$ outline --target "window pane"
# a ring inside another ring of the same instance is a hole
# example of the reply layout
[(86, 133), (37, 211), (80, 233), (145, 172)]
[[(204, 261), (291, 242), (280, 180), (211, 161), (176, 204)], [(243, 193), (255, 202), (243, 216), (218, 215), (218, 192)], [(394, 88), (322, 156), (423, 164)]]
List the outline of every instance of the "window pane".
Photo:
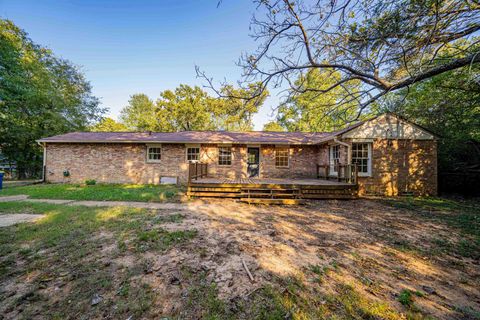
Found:
[(219, 147), (219, 165), (231, 165), (231, 161), (232, 157), (231, 148), (229, 147)]
[(287, 148), (279, 148), (275, 149), (275, 166), (278, 167), (288, 167), (289, 165), (289, 149)]
[(357, 164), (358, 172), (361, 173), (368, 173), (368, 165), (370, 160), (369, 157), (369, 148), (368, 143), (353, 143), (352, 146), (352, 164)]
[(159, 147), (149, 147), (148, 150), (148, 159), (151, 160), (161, 160), (161, 148)]
[(200, 157), (200, 148), (198, 147), (190, 147), (188, 148), (187, 149), (187, 161), (199, 161)]

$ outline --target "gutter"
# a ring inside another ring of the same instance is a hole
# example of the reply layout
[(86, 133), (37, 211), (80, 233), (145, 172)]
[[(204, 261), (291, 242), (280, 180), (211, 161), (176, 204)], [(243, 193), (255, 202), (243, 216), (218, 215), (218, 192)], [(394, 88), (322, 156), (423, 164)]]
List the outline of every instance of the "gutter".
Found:
[(241, 145), (246, 145), (250, 144), (261, 145), (316, 145), (319, 143), (317, 141), (301, 142), (287, 142), (283, 141), (277, 142), (273, 141), (269, 142), (256, 142), (240, 141), (242, 142), (234, 141), (170, 141), (164, 141), (142, 140), (143, 141), (129, 140), (116, 141), (106, 140), (83, 140), (79, 141), (65, 140), (37, 140), (37, 143), (73, 143), (84, 144), (89, 143), (96, 144), (100, 143), (113, 144), (218, 144)]

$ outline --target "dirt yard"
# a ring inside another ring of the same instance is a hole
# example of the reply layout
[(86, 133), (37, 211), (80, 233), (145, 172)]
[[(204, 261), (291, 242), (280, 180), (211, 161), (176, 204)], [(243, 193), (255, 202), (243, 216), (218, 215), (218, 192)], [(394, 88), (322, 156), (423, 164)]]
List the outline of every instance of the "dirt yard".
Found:
[[(350, 318), (387, 319), (480, 319), (480, 257), (478, 235), (478, 212), (474, 214), (475, 224), (465, 220), (472, 218), (448, 206), (419, 206), (382, 200), (320, 201), (297, 207), (247, 205), (231, 201), (197, 201), (186, 203), (184, 209), (126, 213), (118, 209), (95, 209), (96, 224), (84, 230), (73, 229), (60, 238), (54, 237), (52, 246), (38, 245), (38, 239), (18, 242), (16, 249), (10, 248), (1, 259), (0, 319), (31, 318), (43, 319), (52, 316), (75, 319), (108, 318), (138, 319), (142, 318), (215, 319), (289, 319)], [(89, 214), (86, 210), (80, 223), (89, 223)], [(75, 255), (62, 250), (86, 250)], [(2, 241), (8, 238), (7, 231), (3, 231)], [(249, 278), (245, 265), (254, 278)]]

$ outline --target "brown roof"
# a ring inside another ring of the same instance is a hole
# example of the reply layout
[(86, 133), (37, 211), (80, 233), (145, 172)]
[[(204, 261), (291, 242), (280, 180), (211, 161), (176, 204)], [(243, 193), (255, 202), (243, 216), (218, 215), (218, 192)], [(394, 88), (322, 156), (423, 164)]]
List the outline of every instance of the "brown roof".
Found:
[(84, 132), (75, 132), (59, 135), (38, 140), (39, 142), (56, 143), (64, 142), (73, 143), (127, 143), (131, 142), (154, 143), (238, 143), (279, 144), (313, 144), (318, 143), (330, 136), (334, 135), (334, 133), (318, 132), (264, 132), (260, 131), (242, 132), (214, 131), (185, 131), (181, 132)]

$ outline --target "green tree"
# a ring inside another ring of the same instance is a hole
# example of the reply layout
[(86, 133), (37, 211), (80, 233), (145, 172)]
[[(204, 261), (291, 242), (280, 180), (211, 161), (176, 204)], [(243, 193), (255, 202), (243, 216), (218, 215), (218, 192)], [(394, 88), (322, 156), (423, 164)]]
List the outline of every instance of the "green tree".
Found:
[(291, 90), (288, 100), (278, 108), (277, 122), (289, 131), (312, 131), (316, 132), (331, 131), (342, 127), (350, 120), (356, 118), (359, 111), (357, 102), (346, 103), (344, 102), (350, 94), (358, 90), (358, 83), (353, 81), (324, 92), (338, 81), (340, 77), (339, 72), (329, 72), (316, 69), (312, 69), (304, 75), (302, 74), (295, 82), (296, 90)]
[(281, 132), (285, 131), (285, 128), (280, 125), (277, 121), (271, 121), (267, 123), (266, 123), (263, 128), (263, 131), (277, 132)]
[(77, 130), (85, 130), (90, 124), (99, 119), (106, 110), (99, 107), (99, 100), (92, 95), (90, 85), (78, 68), (68, 61), (56, 57), (50, 50), (35, 43), (29, 38), (25, 32), (8, 20), (0, 19), (0, 147), (3, 153), (8, 159), (17, 163), (17, 170), (20, 178), (36, 175), (41, 171), (42, 148), (34, 141), (40, 138)]
[(129, 131), (127, 127), (127, 126), (122, 123), (118, 122), (111, 118), (107, 117), (103, 118), (97, 123), (90, 127), (90, 131), (99, 132), (122, 132)]
[(173, 91), (169, 90), (163, 91), (156, 103), (157, 111), (157, 121), (160, 131), (180, 131), (203, 130), (212, 130), (216, 129), (214, 120), (218, 105), (207, 93), (198, 86), (192, 87), (182, 84)]
[[(368, 106), (388, 94), (449, 71), (480, 63), (480, 52), (478, 47), (456, 47), (452, 45), (459, 39), (472, 39), (480, 30), (480, 4), (478, 0), (366, 0), (360, 1), (340, 0), (336, 1), (326, 0), (313, 1), (297, 0), (263, 1), (253, 0), (257, 7), (251, 26), (251, 37), (255, 39), (258, 46), (254, 51), (243, 53), (237, 64), (242, 68), (241, 85), (260, 81), (261, 85), (255, 95), (268, 86), (287, 86), (292, 90), (300, 93), (305, 89), (295, 84), (295, 80), (310, 69), (337, 73), (332, 85), (324, 89), (325, 93), (354, 81), (360, 84), (362, 90), (346, 93), (349, 99), (332, 101), (331, 108), (341, 108), (353, 101), (362, 106), (359, 111), (366, 111)], [(204, 78), (209, 87), (214, 88), (213, 81), (197, 68), (197, 75)], [(450, 53), (437, 60), (438, 53), (447, 46), (451, 47)]]
[(471, 68), (463, 68), (439, 75), (421, 83), (416, 84), (404, 90), (384, 101), (384, 108), (397, 113), (417, 123), (439, 135), (438, 161), (440, 171), (454, 170), (480, 162), (480, 151), (474, 147), (480, 143), (480, 68), (477, 64)]
[[(205, 130), (235, 130), (240, 131), (253, 130), (252, 118), (264, 101), (269, 92), (265, 92), (255, 99), (246, 101), (234, 98), (213, 98), (208, 93), (197, 86), (193, 87), (182, 84), (174, 90), (166, 90), (160, 93), (160, 97), (154, 102), (144, 94), (133, 95), (128, 104), (121, 112), (121, 119), (130, 129), (142, 131), (148, 130), (169, 132), (176, 131)], [(228, 89), (240, 94), (250, 94), (250, 91), (256, 90), (255, 84), (246, 89), (240, 89), (229, 86)]]
[(120, 119), (126, 126), (132, 130), (139, 131), (155, 131), (159, 129), (157, 118), (156, 105), (147, 95), (143, 94), (135, 94), (130, 97), (128, 105), (122, 109), (120, 115)]
[(259, 83), (249, 84), (248, 88), (236, 88), (230, 85), (226, 85), (221, 88), (221, 93), (225, 97), (217, 98), (217, 103), (215, 115), (216, 123), (216, 127), (219, 129), (231, 131), (249, 131), (253, 130), (253, 115), (257, 113), (260, 106), (262, 106), (269, 94), (268, 90), (263, 90), (259, 96), (247, 100), (238, 98), (236, 97), (251, 97), (258, 89)]

